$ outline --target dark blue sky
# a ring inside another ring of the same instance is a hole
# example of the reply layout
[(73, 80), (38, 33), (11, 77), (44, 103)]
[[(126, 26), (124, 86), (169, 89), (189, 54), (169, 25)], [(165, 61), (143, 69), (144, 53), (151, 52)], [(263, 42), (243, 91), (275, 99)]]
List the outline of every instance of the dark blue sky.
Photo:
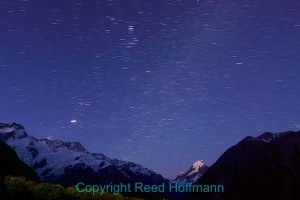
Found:
[(173, 177), (180, 171), (186, 170), (195, 160), (202, 159), (208, 164), (212, 164), (226, 149), (248, 135), (256, 136), (266, 131), (277, 132), (300, 129), (300, 1), (258, 0), (188, 0), (176, 1), (136, 0), (132, 1), (122, 0), (97, 1), (71, 0), (22, 0), (0, 0), (0, 122), (18, 122), (25, 126), (29, 134), (38, 138), (49, 138), (70, 141), (79, 141), (90, 151), (103, 153), (112, 158), (129, 160), (155, 170), (167, 177)]

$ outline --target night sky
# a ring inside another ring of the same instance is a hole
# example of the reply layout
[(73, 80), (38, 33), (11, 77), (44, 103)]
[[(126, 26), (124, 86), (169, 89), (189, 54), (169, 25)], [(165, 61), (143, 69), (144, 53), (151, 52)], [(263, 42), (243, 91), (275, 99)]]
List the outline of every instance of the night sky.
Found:
[(67, 141), (78, 141), (90, 151), (102, 153), (112, 158), (132, 161), (154, 170), (166, 177), (174, 177), (178, 172), (186, 170), (194, 162), (201, 159), (210, 166), (228, 148), (248, 135), (256, 136), (266, 131), (277, 132), (300, 129), (300, 2), (296, 0), (281, 1), (277, 0), (176, 0), (65, 0), (0, 0), (0, 122), (16, 122), (25, 126), (28, 134), (38, 138), (49, 138)]

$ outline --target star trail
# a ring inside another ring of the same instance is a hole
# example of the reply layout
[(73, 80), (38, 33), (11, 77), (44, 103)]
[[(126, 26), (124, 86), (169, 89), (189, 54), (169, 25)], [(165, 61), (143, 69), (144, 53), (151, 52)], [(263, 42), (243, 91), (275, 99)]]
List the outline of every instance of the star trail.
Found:
[(300, 12), (300, 3), (295, 0), (287, 1), (231, 0), (227, 1), (213, 0), (162, 1), (146, 0), (97, 0), (71, 0), (67, 1), (55, 0), (44, 0), (0, 1), (0, 122), (16, 122), (24, 125), (28, 134), (38, 138), (48, 138), (67, 141), (78, 141), (90, 151), (102, 153), (112, 158), (132, 161), (154, 170), (167, 177), (175, 177), (178, 172), (186, 170), (193, 162), (200, 159), (210, 165), (228, 148), (246, 136), (256, 136), (266, 131), (277, 132), (292, 130), (299, 130), (300, 124)]

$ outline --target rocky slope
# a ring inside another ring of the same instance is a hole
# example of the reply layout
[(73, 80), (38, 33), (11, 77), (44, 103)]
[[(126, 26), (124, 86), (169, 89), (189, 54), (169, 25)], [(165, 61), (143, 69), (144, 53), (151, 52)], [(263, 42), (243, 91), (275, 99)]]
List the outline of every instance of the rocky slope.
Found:
[(240, 199), (247, 200), (295, 200), (300, 198), (300, 132), (287, 132), (275, 134), (267, 132), (257, 137), (247, 137), (234, 146), (228, 149), (203, 175), (199, 180), (195, 182), (195, 185), (224, 185), (224, 193), (220, 192), (204, 193), (190, 193), (185, 196), (185, 199), (192, 200), (200, 199), (207, 200), (217, 200), (221, 199), (236, 200)]

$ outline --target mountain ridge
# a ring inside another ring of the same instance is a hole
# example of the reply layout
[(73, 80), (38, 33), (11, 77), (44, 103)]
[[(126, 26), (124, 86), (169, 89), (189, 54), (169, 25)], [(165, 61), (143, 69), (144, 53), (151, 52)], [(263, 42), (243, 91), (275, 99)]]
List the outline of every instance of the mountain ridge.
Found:
[(243, 139), (235, 145), (226, 150), (219, 158), (194, 184), (197, 185), (223, 185), (225, 189), (223, 193), (192, 193), (186, 194), (184, 199), (189, 200), (194, 200), (198, 199), (209, 200), (213, 199), (216, 200), (222, 199), (229, 200), (241, 199), (248, 200), (253, 199), (276, 200), (283, 200), (281, 199), (294, 200), (299, 199), (300, 195), (300, 131), (296, 132), (292, 131), (276, 133), (266, 132), (256, 137), (248, 136)]
[[(78, 182), (85, 179), (87, 182), (100, 184), (124, 182), (132, 182), (139, 181), (145, 184), (153, 184), (168, 183), (169, 181), (153, 171), (132, 162), (118, 160), (109, 158), (103, 154), (99, 153), (90, 153), (78, 142), (65, 142), (57, 140), (38, 139), (28, 135), (23, 126), (16, 123), (0, 123), (0, 138), (14, 149), (20, 158), (37, 172), (43, 181), (53, 183), (59, 183), (65, 186), (69, 186), (74, 185)], [(71, 176), (73, 180), (69, 180)]]

